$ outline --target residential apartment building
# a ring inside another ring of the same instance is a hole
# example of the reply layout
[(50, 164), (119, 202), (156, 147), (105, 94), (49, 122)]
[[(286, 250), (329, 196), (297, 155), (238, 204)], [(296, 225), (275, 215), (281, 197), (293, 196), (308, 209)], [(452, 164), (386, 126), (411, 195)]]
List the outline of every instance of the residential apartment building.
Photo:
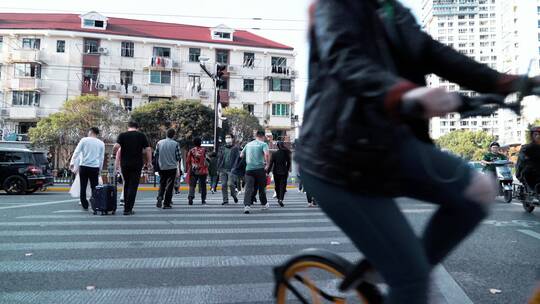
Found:
[[(532, 38), (523, 29), (515, 26), (521, 23), (528, 23), (532, 20), (536, 22), (538, 17), (531, 19), (521, 12), (532, 9), (536, 13), (536, 0), (422, 0), (422, 23), (425, 30), (439, 41), (474, 59), (502, 72), (527, 73), (526, 69), (522, 68), (521, 60), (527, 57), (538, 62), (538, 46), (537, 27), (535, 23), (534, 46), (523, 42), (519, 43), (520, 38), (525, 41)], [(521, 118), (508, 111), (502, 110), (488, 117), (477, 117), (462, 119), (455, 113), (431, 120), (430, 125), (431, 137), (437, 138), (455, 130), (485, 131), (498, 137), (503, 144), (509, 144), (523, 142), (527, 121), (539, 116), (540, 113), (527, 105)], [(463, 88), (458, 85), (431, 74), (428, 78), (428, 86), (439, 87), (469, 95), (476, 94)], [(530, 74), (536, 74), (534, 68)], [(515, 45), (522, 45), (516, 49)], [(535, 52), (531, 53), (532, 48)]]
[(286, 140), (294, 137), (295, 113), (295, 54), (293, 48), (264, 38), (246, 31), (233, 29), (223, 25), (212, 28), (197, 26), (107, 17), (95, 12), (79, 15), (69, 14), (0, 14), (0, 127), (4, 140), (26, 140), (25, 134), (39, 119), (59, 110), (66, 99), (86, 94), (106, 97), (129, 111), (141, 105), (161, 99), (181, 99), (200, 100), (203, 104), (213, 107), (214, 93), (213, 81), (201, 70), (199, 58), (203, 56), (211, 59), (204, 64), (214, 73), (216, 64), (227, 65), (226, 84), (218, 93), (222, 103), (231, 107), (244, 108), (257, 117), (266, 130), (276, 137)]

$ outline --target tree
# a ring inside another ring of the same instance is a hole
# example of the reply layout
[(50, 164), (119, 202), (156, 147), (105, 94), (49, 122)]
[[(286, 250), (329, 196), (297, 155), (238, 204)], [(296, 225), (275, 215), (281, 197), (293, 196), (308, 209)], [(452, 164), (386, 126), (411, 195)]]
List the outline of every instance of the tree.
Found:
[(66, 101), (60, 111), (40, 120), (35, 128), (31, 128), (29, 131), (30, 140), (34, 146), (47, 147), (54, 147), (58, 149), (57, 157), (64, 164), (69, 158), (74, 147), (80, 139), (86, 136), (90, 127), (96, 127), (100, 129), (100, 137), (107, 143), (112, 143), (120, 132), (125, 129), (128, 115), (121, 107), (110, 102), (106, 98), (88, 95), (76, 97)]
[(140, 124), (141, 131), (146, 134), (153, 147), (161, 139), (165, 137), (167, 129), (174, 128), (177, 132), (177, 136), (182, 139), (181, 143), (189, 142), (195, 137), (200, 137), (205, 139), (209, 139), (213, 137), (214, 114), (213, 110), (197, 101), (178, 100), (172, 101), (165, 101), (153, 102), (135, 109), (131, 114), (131, 118)]
[(246, 143), (253, 138), (254, 131), (260, 130), (264, 128), (260, 124), (258, 119), (245, 110), (236, 108), (227, 108), (224, 112), (224, 117), (228, 118), (224, 122), (223, 126), (223, 130), (224, 134), (231, 133), (235, 136), (236, 142), (242, 145)]
[(495, 137), (483, 131), (479, 131), (475, 132), (471, 131), (460, 131), (451, 132), (439, 138), (436, 142), (438, 146), (464, 158), (468, 160), (481, 160), (485, 152), (486, 154), (490, 142), (495, 141)]

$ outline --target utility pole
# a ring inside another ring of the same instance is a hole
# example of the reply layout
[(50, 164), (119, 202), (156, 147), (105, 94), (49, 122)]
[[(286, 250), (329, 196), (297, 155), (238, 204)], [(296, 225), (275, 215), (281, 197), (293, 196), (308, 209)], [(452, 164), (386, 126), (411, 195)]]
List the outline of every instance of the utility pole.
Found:
[(205, 64), (210, 59), (207, 57), (200, 56), (199, 59), (201, 69), (212, 79), (213, 83), (214, 96), (213, 100), (214, 110), (214, 128), (213, 132), (214, 144), (214, 152), (218, 153), (217, 152), (219, 147), (218, 136), (218, 125), (221, 119), (219, 110), (220, 102), (219, 90), (225, 82), (222, 77), (223, 77), (226, 69), (226, 65), (222, 65), (218, 64), (215, 65), (215, 74), (211, 73), (208, 69)]

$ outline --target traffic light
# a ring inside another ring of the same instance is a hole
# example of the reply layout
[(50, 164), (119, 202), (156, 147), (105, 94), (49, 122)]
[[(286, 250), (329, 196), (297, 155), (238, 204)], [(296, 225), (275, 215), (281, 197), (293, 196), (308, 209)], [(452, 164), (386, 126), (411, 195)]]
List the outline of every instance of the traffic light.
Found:
[(220, 89), (226, 84), (226, 80), (224, 78), (226, 72), (227, 66), (225, 65), (218, 64), (216, 67), (216, 85), (218, 89)]

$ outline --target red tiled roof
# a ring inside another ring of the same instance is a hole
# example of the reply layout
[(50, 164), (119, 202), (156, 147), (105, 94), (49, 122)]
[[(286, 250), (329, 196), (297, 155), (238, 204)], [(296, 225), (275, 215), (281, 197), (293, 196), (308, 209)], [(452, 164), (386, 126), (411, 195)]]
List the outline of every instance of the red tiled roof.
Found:
[(81, 28), (81, 21), (79, 15), (73, 14), (47, 14), (13, 13), (0, 13), (0, 29), (46, 29), (108, 34), (113, 35), (120, 35), (164, 39), (189, 41), (254, 47), (293, 50), (293, 48), (273, 41), (243, 30), (236, 30), (234, 33), (234, 41), (212, 40), (210, 36), (210, 28), (208, 27), (140, 20), (109, 17), (106, 30), (98, 30)]

